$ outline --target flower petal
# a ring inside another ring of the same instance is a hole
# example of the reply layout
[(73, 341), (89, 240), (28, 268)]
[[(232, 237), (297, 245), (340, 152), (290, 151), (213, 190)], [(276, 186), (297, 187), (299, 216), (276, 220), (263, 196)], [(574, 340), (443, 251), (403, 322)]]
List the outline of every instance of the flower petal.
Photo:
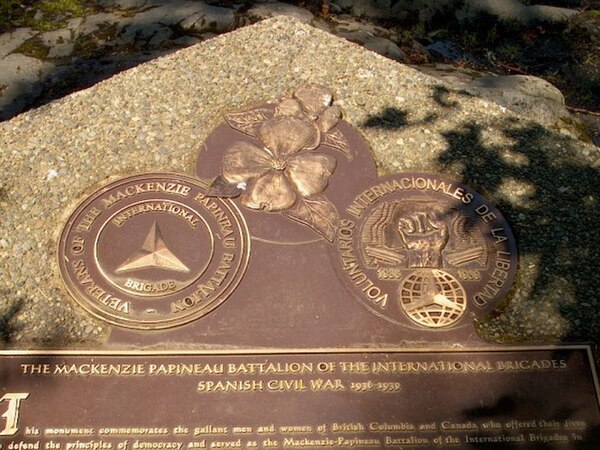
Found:
[(303, 115), (302, 105), (298, 101), (294, 99), (289, 98), (283, 100), (276, 106), (274, 114), (276, 116), (283, 116), (298, 117)]
[(293, 206), (296, 201), (297, 195), (282, 171), (269, 171), (268, 173), (252, 182), (241, 197), (242, 204), (251, 209), (261, 209), (274, 212), (286, 210)]
[(300, 194), (304, 197), (309, 197), (321, 193), (326, 189), (330, 177), (335, 170), (337, 162), (335, 158), (324, 154), (312, 153), (303, 153), (288, 160), (285, 172)]
[(255, 145), (246, 141), (240, 141), (235, 143), (229, 148), (228, 148), (223, 159), (223, 165), (222, 174), (225, 179), (232, 183), (238, 183), (247, 181), (265, 174), (271, 168), (272, 160), (271, 156), (266, 151)]
[(326, 133), (332, 129), (338, 123), (341, 116), (341, 107), (335, 105), (328, 108), (321, 114), (317, 120), (317, 125), (322, 133)]
[(306, 121), (286, 116), (278, 116), (264, 122), (259, 131), (259, 137), (266, 147), (271, 151), (275, 157), (285, 157), (298, 151), (310, 145), (312, 149), (315, 148), (314, 144), (319, 138), (319, 132), (316, 126), (311, 122)]
[(332, 95), (332, 91), (328, 88), (324, 86), (314, 84), (316, 85), (310, 85), (302, 86), (295, 90), (293, 96), (300, 101), (306, 112), (313, 118), (315, 118), (321, 114), (325, 109), (331, 105), (333, 96)]

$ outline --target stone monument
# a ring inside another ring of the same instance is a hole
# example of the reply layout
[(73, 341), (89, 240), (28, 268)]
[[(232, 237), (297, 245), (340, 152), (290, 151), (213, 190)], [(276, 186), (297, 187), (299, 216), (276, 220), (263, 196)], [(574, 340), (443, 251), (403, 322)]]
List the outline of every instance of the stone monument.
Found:
[(598, 157), (593, 148), (413, 70), (287, 17), (268, 20), (145, 64), (0, 125), (4, 172), (1, 191), (3, 325), (1, 446), (10, 449), (387, 448), (496, 445), (501, 448), (595, 448), (599, 441), (600, 417), (596, 371), (591, 345), (571, 341), (597, 341), (596, 237)]

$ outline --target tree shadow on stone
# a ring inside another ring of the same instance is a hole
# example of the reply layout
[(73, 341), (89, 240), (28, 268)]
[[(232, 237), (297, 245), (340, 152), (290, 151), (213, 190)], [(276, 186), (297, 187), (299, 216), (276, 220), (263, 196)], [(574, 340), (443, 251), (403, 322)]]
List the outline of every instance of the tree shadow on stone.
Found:
[[(517, 293), (505, 306), (509, 316), (514, 314), (516, 322), (498, 320), (500, 316), (491, 319), (483, 328), (501, 329), (505, 334), (496, 339), (501, 342), (546, 341), (599, 341), (599, 324), (597, 275), (600, 240), (597, 224), (600, 217), (597, 204), (599, 191), (600, 170), (584, 152), (590, 152), (578, 142), (533, 123), (507, 119), (494, 126), (503, 139), (491, 141), (486, 134), (488, 125), (470, 122), (443, 134), (448, 148), (438, 157), (442, 166), (459, 170), (463, 179), (496, 203), (511, 224), (517, 240), (521, 263)], [(511, 391), (495, 403), (464, 410), (465, 419), (481, 421), (489, 418), (502, 423), (511, 418), (522, 420), (542, 419), (562, 422), (568, 419), (593, 418), (588, 409), (596, 401), (594, 396), (564, 395), (555, 399), (549, 408), (540, 411), (535, 396), (541, 394), (532, 389), (531, 380), (520, 381), (516, 376), (512, 383), (501, 386)], [(600, 442), (600, 429), (595, 422), (590, 422), (588, 428), (580, 431), (567, 429), (531, 431), (535, 435), (558, 434), (568, 436), (570, 449), (597, 449)], [(544, 322), (553, 320), (553, 315), (568, 324), (567, 328), (544, 331)], [(555, 448), (555, 442), (527, 442), (527, 448), (542, 449)], [(569, 352), (557, 350), (551, 353), (550, 359), (565, 360), (571, 365)], [(470, 443), (471, 448), (496, 448), (488, 443)], [(525, 319), (537, 321), (532, 329)], [(526, 305), (523, 309), (515, 308), (513, 303)], [(529, 440), (530, 432), (525, 430), (525, 439)], [(506, 405), (515, 407), (515, 411), (507, 410)], [(502, 448), (511, 448), (509, 444), (501, 444)], [(527, 408), (536, 413), (527, 413)]]
[[(53, 298), (48, 297), (40, 288), (29, 296), (22, 294), (16, 295), (14, 291), (6, 290), (0, 291), (0, 341), (0, 349), (7, 348), (15, 348), (32, 347), (38, 349), (59, 349), (74, 345), (94, 343), (94, 335), (73, 337), (73, 323), (78, 318), (68, 310), (59, 314), (70, 314), (65, 320), (53, 320)], [(40, 317), (33, 327), (30, 320), (22, 320), (28, 313)], [(32, 303), (36, 303), (46, 312), (42, 317), (39, 311), (33, 312)], [(95, 328), (94, 322), (88, 324)]]
[[(22, 297), (12, 302), (6, 301), (7, 307), (0, 310), (0, 349), (9, 348), (17, 342), (15, 338), (16, 334), (23, 331), (23, 327), (18, 321), (18, 316), (23, 313), (26, 306), (25, 301)], [(12, 383), (21, 376), (21, 365), (15, 365), (11, 360), (4, 360), (0, 367), (0, 383), (7, 392), (14, 388)], [(48, 364), (55, 359), (54, 355), (45, 355), (32, 353), (19, 358), (19, 364), (29, 364), (33, 365)], [(58, 335), (50, 338), (47, 342), (42, 343), (42, 347), (56, 348), (61, 347), (55, 343), (59, 342)], [(49, 389), (52, 382), (47, 376), (44, 380), (44, 389)], [(9, 296), (7, 292), (0, 292), (0, 298), (5, 299)], [(5, 354), (2, 358), (8, 358)]]
[(394, 107), (387, 107), (378, 114), (369, 116), (363, 124), (365, 127), (386, 129), (390, 130), (397, 129), (407, 126), (409, 123), (407, 119), (407, 111)]
[(439, 116), (437, 113), (429, 113), (422, 119), (418, 121), (413, 121), (411, 123), (408, 119), (408, 113), (406, 110), (395, 107), (387, 107), (377, 114), (369, 115), (367, 119), (362, 124), (362, 126), (370, 128), (375, 128), (387, 130), (398, 130), (406, 127), (430, 124), (438, 120)]
[(462, 167), (462, 178), (494, 201), (513, 226), (520, 254), (537, 258), (536, 267), (520, 267), (520, 271), (532, 282), (527, 297), (538, 313), (554, 310), (570, 323), (569, 331), (561, 335), (536, 333), (525, 336), (525, 340), (599, 341), (600, 337), (598, 262), (600, 258), (600, 235), (598, 228), (600, 213), (598, 206), (600, 170), (587, 161), (576, 142), (533, 123), (523, 125), (513, 120), (506, 120), (499, 126), (501, 133), (511, 142), (508, 146), (484, 144), (482, 125), (473, 122), (465, 123), (461, 128), (443, 134), (449, 146), (438, 159), (443, 166)]
[(452, 108), (457, 106), (458, 102), (454, 100), (450, 100), (448, 97), (452, 91), (444, 86), (435, 86), (433, 90), (432, 99), (440, 106), (444, 108)]
[[(0, 346), (10, 344), (15, 333), (19, 331), (19, 326), (14, 323), (15, 319), (22, 310), (24, 305), (23, 299), (18, 300), (13, 302), (4, 310), (0, 312)], [(1, 294), (2, 297), (7, 297), (7, 292)]]

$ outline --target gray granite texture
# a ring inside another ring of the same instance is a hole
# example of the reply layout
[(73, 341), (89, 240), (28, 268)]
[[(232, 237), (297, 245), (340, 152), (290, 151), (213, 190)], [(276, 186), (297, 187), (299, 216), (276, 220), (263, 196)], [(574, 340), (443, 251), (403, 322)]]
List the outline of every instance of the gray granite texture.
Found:
[(600, 324), (598, 274), (600, 256), (599, 211), (600, 160), (598, 149), (513, 112), (500, 105), (461, 90), (455, 90), (443, 82), (294, 19), (273, 18), (148, 62), (81, 91), (0, 124), (0, 162), (3, 172), (0, 187), (0, 340), (10, 347), (96, 345), (105, 339), (107, 328), (74, 305), (62, 286), (56, 263), (57, 238), (68, 215), (85, 196), (110, 180), (145, 171), (175, 171), (191, 173), (203, 140), (222, 119), (221, 114), (274, 100), (291, 92), (295, 86), (309, 82), (331, 86), (347, 120), (362, 133), (371, 146), (380, 175), (406, 170), (438, 171), (464, 180), (497, 204), (512, 226), (521, 249), (517, 285), (498, 313), (479, 325), (480, 333), (489, 341), (510, 342), (597, 340)]

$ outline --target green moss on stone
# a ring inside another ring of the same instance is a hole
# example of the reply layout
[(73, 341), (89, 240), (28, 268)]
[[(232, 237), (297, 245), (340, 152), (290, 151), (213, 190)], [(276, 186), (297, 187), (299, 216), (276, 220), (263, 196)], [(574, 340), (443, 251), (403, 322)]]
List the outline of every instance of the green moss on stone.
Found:
[(69, 14), (76, 17), (84, 15), (86, 11), (86, 8), (83, 1), (79, 0), (54, 0), (50, 1), (45, 1), (40, 3), (39, 8), (40, 10), (49, 15), (56, 15)]
[(0, 32), (21, 27), (30, 27), (42, 31), (50, 31), (64, 27), (70, 18), (83, 16), (92, 9), (82, 0), (51, 0), (27, 2), (8, 0), (0, 0)]
[(98, 24), (98, 30), (91, 34), (80, 36), (74, 43), (74, 49), (73, 54), (80, 57), (91, 57), (100, 47), (102, 41), (109, 41), (116, 37), (118, 30), (118, 25), (115, 23), (107, 23)]
[(15, 52), (19, 53), (36, 58), (41, 59), (45, 59), (49, 53), (49, 49), (38, 36), (36, 36), (29, 39), (22, 44)]

